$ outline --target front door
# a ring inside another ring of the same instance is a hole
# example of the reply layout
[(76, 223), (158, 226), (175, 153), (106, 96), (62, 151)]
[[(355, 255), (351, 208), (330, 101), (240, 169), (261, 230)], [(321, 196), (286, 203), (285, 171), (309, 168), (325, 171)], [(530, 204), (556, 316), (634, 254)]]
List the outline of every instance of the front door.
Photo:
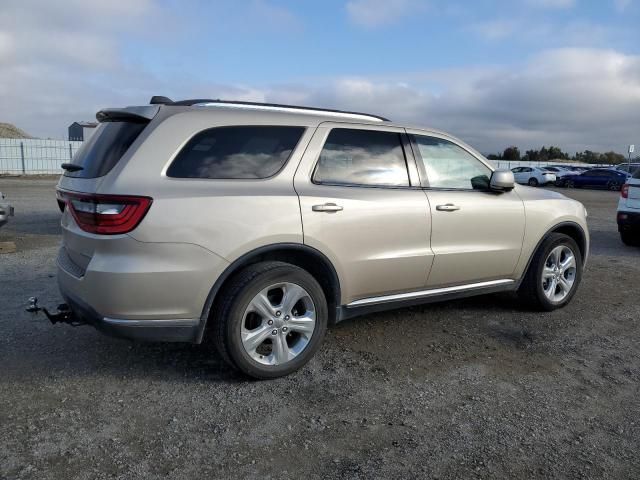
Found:
[(495, 193), (488, 189), (491, 170), (478, 156), (465, 147), (443, 136), (421, 134), (417, 132), (411, 132), (412, 143), (423, 178), (423, 185), (429, 199), (432, 216), (431, 248), (434, 254), (434, 261), (427, 284), (431, 288), (506, 279), (511, 279), (521, 252), (525, 225), (524, 205), (516, 192)]
[(431, 233), (430, 212), (427, 198), (419, 183), (416, 166), (411, 155), (407, 137), (403, 129), (390, 127), (333, 123), (323, 123), (316, 131), (304, 155), (295, 177), (294, 186), (299, 196), (305, 244), (320, 250), (332, 261), (340, 279), (343, 304), (364, 298), (423, 289), (434, 257), (428, 241)]

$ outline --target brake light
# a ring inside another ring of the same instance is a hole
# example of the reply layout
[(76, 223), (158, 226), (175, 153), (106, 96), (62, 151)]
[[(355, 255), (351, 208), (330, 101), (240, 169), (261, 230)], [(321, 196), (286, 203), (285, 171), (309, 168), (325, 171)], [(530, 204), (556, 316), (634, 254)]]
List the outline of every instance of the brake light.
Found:
[(626, 183), (622, 186), (621, 191), (621, 197), (626, 199), (628, 198), (629, 184)]
[(83, 230), (94, 234), (111, 235), (128, 233), (138, 226), (150, 208), (153, 199), (148, 197), (136, 196), (79, 194), (59, 190), (59, 198), (63, 200), (68, 207), (70, 212), (78, 225)]

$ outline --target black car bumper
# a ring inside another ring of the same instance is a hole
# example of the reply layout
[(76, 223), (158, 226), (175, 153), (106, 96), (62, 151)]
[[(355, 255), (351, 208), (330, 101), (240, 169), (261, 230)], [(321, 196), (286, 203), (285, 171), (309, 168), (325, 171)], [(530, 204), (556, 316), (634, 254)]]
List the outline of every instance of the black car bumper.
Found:
[(618, 211), (617, 217), (618, 231), (621, 232), (637, 231), (640, 232), (640, 212), (636, 212)]

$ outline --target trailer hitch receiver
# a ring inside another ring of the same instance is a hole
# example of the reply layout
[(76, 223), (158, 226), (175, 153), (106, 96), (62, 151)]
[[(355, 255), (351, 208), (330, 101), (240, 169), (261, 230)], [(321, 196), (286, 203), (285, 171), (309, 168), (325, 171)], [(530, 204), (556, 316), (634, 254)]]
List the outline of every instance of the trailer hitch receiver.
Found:
[(39, 306), (37, 297), (29, 297), (29, 305), (25, 310), (35, 315), (41, 312), (45, 315), (52, 324), (61, 323), (65, 323), (74, 326), (78, 326), (85, 323), (76, 317), (70, 307), (65, 303), (59, 304), (55, 313), (50, 312), (48, 309)]

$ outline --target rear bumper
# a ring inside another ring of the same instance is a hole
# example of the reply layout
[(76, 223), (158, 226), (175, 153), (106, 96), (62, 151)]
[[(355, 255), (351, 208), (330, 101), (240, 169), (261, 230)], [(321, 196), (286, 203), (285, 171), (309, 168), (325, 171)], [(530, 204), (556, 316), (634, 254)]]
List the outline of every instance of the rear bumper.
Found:
[(197, 343), (199, 336), (199, 319), (152, 320), (154, 319), (138, 320), (116, 319), (102, 316), (77, 297), (61, 288), (61, 294), (73, 313), (74, 318), (81, 322), (88, 324), (105, 334), (121, 338), (146, 341), (171, 342), (180, 342)]
[(640, 212), (618, 211), (617, 216), (618, 232), (626, 231), (640, 231)]
[(61, 295), (79, 321), (92, 325), (104, 333), (137, 340), (187, 342), (198, 343), (201, 339), (204, 327), (203, 312), (210, 289), (228, 263), (206, 249), (190, 244), (144, 243), (125, 236), (121, 238), (97, 241), (93, 254), (84, 265), (78, 263), (76, 252), (72, 256), (64, 245), (61, 249), (57, 261), (57, 279)]

